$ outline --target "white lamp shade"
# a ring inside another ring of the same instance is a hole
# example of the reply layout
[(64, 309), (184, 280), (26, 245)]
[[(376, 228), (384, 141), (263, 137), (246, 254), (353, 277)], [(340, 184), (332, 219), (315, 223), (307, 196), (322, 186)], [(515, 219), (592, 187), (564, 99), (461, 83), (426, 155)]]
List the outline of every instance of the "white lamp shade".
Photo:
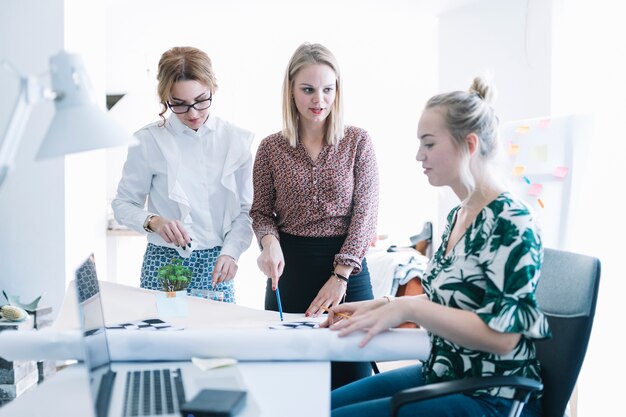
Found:
[(74, 107), (61, 110), (57, 110), (37, 153), (36, 160), (61, 156), (68, 154), (116, 146), (126, 146), (136, 143), (131, 135), (121, 128), (117, 124), (110, 116), (93, 104)]
[(136, 141), (129, 132), (125, 131), (103, 110), (96, 105), (88, 78), (79, 56), (62, 52), (50, 58), (52, 85), (53, 91), (58, 95), (55, 99), (55, 114), (47, 133), (40, 146), (36, 159), (41, 159), (62, 156), (67, 154), (117, 146), (123, 146), (134, 145)]

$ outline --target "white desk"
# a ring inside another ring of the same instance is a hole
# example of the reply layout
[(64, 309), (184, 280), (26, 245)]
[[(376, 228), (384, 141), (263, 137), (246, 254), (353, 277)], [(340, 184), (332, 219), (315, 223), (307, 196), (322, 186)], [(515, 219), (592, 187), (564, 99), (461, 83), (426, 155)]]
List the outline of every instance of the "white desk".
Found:
[[(329, 362), (240, 362), (238, 366), (244, 378), (248, 391), (261, 411), (260, 417), (324, 417), (330, 415), (330, 369)], [(27, 392), (12, 402), (0, 408), (0, 417), (48, 417), (52, 416), (75, 417), (92, 417), (93, 413), (89, 413), (89, 386), (85, 369), (80, 365), (73, 365), (61, 371), (35, 388)], [(247, 414), (245, 408), (241, 414)]]

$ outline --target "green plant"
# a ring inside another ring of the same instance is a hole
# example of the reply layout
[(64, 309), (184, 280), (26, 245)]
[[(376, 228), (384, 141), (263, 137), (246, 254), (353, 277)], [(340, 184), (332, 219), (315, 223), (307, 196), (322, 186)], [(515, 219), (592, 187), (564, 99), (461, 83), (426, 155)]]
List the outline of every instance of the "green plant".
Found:
[(164, 291), (180, 291), (186, 289), (194, 273), (187, 267), (182, 264), (182, 259), (173, 257), (170, 263), (159, 268), (158, 273), (158, 277), (162, 285)]

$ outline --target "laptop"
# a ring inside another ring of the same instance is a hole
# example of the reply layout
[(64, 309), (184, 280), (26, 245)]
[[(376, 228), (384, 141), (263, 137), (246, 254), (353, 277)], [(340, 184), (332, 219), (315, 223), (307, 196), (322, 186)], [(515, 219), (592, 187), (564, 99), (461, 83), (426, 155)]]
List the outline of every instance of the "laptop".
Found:
[(98, 417), (153, 416), (180, 416), (180, 405), (193, 398), (202, 388), (240, 389), (245, 388), (243, 380), (236, 367), (232, 367), (204, 372), (190, 362), (112, 362), (107, 333), (113, 331), (134, 331), (132, 330), (113, 330), (106, 328), (94, 257), (92, 253), (76, 270), (75, 277), (76, 290), (81, 327), (85, 350), (84, 361), (89, 375), (91, 396), (94, 415)]

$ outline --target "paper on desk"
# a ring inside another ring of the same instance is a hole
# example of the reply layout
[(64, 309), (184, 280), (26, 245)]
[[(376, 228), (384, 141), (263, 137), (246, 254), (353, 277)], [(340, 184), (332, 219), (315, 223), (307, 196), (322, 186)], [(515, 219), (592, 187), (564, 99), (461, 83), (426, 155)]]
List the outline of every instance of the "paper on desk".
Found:
[[(246, 361), (287, 360), (354, 361), (422, 360), (428, 357), (430, 344), (427, 332), (422, 329), (395, 329), (379, 334), (363, 348), (357, 347), (365, 334), (360, 332), (339, 338), (337, 333), (328, 329), (300, 329), (281, 331), (263, 328), (259, 329), (226, 329), (186, 330), (175, 332), (114, 331), (107, 334), (113, 361), (139, 361), (188, 360), (194, 357), (209, 358), (221, 358), (228, 357)], [(0, 332), (0, 356), (10, 360), (43, 360), (82, 359), (83, 353), (79, 332), (32, 331), (28, 332)]]
[(235, 365), (237, 362), (237, 360), (232, 358), (202, 358), (192, 357), (191, 362), (197, 367), (203, 371), (207, 371), (208, 370), (222, 367)]
[[(167, 322), (187, 329), (234, 328), (252, 328), (265, 327), (269, 324), (279, 320), (277, 312), (253, 309), (234, 304), (221, 302), (195, 297), (187, 297), (188, 316), (184, 317), (167, 317)], [(104, 281), (99, 281), (105, 319), (107, 325), (159, 317), (159, 311), (156, 300), (158, 296), (162, 296), (162, 291), (150, 290)], [(58, 330), (78, 329), (79, 327), (75, 289), (74, 285), (70, 284), (67, 289), (63, 304), (57, 318), (51, 328)], [(304, 315), (284, 313), (285, 320), (301, 320)]]
[[(175, 360), (189, 360), (194, 357), (207, 358), (234, 358), (240, 360), (318, 360), (354, 361), (423, 359), (428, 356), (430, 345), (427, 332), (422, 329), (394, 329), (377, 336), (364, 348), (359, 348), (358, 343), (363, 339), (363, 332), (339, 338), (336, 332), (325, 329), (295, 329), (288, 331), (271, 330), (268, 326), (277, 322), (277, 312), (258, 310), (241, 306), (193, 297), (187, 297), (189, 313), (188, 317), (173, 317), (166, 319), (169, 324), (186, 328), (181, 331), (171, 332), (131, 330), (108, 332), (112, 359), (116, 361)], [(10, 360), (50, 360), (82, 359), (83, 352), (78, 324), (75, 288), (72, 284), (68, 289), (60, 314), (51, 328), (38, 331), (10, 331), (0, 332), (0, 356)], [(100, 287), (107, 325), (158, 317), (156, 296), (162, 292), (143, 289), (102, 281)], [(285, 322), (307, 320), (303, 314), (291, 314), (285, 313)]]

